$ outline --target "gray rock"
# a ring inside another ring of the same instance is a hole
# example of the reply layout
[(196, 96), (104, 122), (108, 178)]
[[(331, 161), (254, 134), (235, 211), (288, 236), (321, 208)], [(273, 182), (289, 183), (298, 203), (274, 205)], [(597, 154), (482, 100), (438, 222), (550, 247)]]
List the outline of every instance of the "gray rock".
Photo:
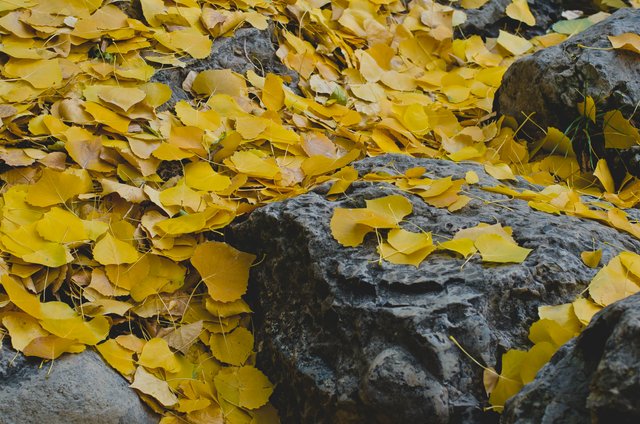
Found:
[(151, 80), (169, 85), (172, 90), (172, 98), (163, 107), (172, 107), (180, 100), (187, 100), (191, 97), (183, 90), (182, 85), (188, 74), (193, 71), (200, 72), (209, 69), (229, 69), (243, 75), (250, 69), (262, 76), (268, 73), (278, 74), (290, 79), (289, 86), (293, 88), (297, 87), (298, 75), (286, 67), (276, 55), (275, 42), (275, 36), (272, 28), (263, 31), (253, 28), (241, 28), (236, 30), (232, 37), (219, 37), (214, 40), (211, 52), (208, 58), (198, 60), (194, 59), (188, 61), (184, 68), (173, 67), (157, 70)]
[[(512, 116), (521, 124), (527, 115), (534, 114), (531, 119), (536, 123), (526, 122), (519, 135), (532, 140), (542, 137), (541, 129), (553, 126), (563, 131), (579, 116), (576, 105), (588, 95), (595, 98), (598, 112), (620, 109), (625, 117), (630, 117), (640, 104), (640, 55), (629, 51), (612, 49), (608, 36), (637, 31), (640, 26), (640, 9), (621, 9), (608, 18), (560, 44), (540, 51), (515, 62), (504, 75), (502, 84), (496, 94), (494, 108), (499, 114)], [(604, 145), (601, 134), (603, 117), (599, 117), (598, 131), (593, 131), (593, 148), (598, 158), (603, 156)], [(587, 141), (577, 139), (574, 143), (574, 148), (579, 155), (588, 153)], [(635, 124), (640, 126), (640, 115), (635, 113)]]
[[(257, 254), (260, 261), (251, 270), (251, 301), (254, 308), (259, 367), (278, 385), (273, 400), (285, 423), (392, 423), (403, 422), (464, 423), (497, 422), (497, 417), (481, 411), (487, 400), (482, 385), (482, 370), (449, 339), (451, 335), (477, 360), (493, 367), (505, 349), (527, 347), (527, 328), (537, 317), (537, 306), (570, 301), (587, 286), (595, 271), (582, 264), (580, 253), (594, 244), (603, 249), (605, 262), (621, 248), (638, 250), (640, 241), (597, 222), (566, 216), (554, 216), (533, 210), (524, 202), (484, 191), (476, 185), (464, 189), (474, 200), (456, 214), (426, 205), (420, 198), (407, 195), (387, 183), (356, 182), (346, 195), (335, 201), (325, 199), (327, 184), (307, 194), (257, 209), (245, 221), (232, 226), (228, 240), (238, 248)], [(406, 229), (432, 231), (436, 241), (451, 237), (457, 230), (483, 223), (510, 225), (519, 244), (534, 250), (523, 264), (489, 265), (474, 257), (468, 262), (445, 252), (435, 252), (418, 268), (378, 261), (375, 234), (368, 235), (363, 245), (355, 248), (343, 248), (333, 239), (329, 225), (335, 207), (364, 207), (364, 200), (391, 194), (403, 194), (411, 200), (414, 210), (403, 225)], [(398, 155), (387, 155), (356, 162), (360, 175), (377, 169), (392, 173), (417, 166), (426, 167), (428, 176), (464, 178), (466, 171), (473, 170), (480, 176), (483, 187), (500, 184), (476, 164), (412, 158)], [(533, 188), (521, 180), (515, 186)]]
[(160, 418), (149, 410), (141, 401), (136, 393), (120, 375), (106, 364), (95, 351), (89, 350), (79, 354), (66, 354), (52, 362), (41, 365), (41, 360), (28, 358), (4, 345), (0, 350), (0, 424), (85, 424), (89, 422), (93, 424), (147, 424), (158, 423)]
[(640, 423), (640, 293), (613, 304), (596, 315), (588, 327), (575, 339), (561, 348), (539, 373), (534, 381), (524, 387), (522, 391), (507, 402), (502, 420), (503, 424), (566, 423), (570, 424), (593, 423)]
[[(479, 35), (493, 37), (498, 36), (500, 30), (515, 31), (528, 36), (543, 34), (554, 23), (562, 19), (561, 15), (564, 10), (587, 10), (591, 8), (588, 2), (572, 0), (528, 0), (529, 7), (536, 20), (536, 24), (532, 27), (512, 19), (506, 15), (506, 8), (513, 0), (489, 0), (486, 4), (477, 9), (462, 9), (467, 16), (467, 20), (456, 29), (462, 36)], [(451, 1), (441, 0), (441, 4), (451, 4)]]

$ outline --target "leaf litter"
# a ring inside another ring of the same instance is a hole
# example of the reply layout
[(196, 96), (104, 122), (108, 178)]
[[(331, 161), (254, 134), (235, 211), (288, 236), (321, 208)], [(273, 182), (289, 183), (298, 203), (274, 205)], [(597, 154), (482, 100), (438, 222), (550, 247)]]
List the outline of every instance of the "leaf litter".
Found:
[[(400, 177), (361, 176), (348, 164), (362, 157), (391, 153), (482, 162), (490, 175), (502, 180), (521, 178), (547, 187), (540, 192), (518, 191), (505, 186), (483, 188), (528, 201), (533, 209), (597, 220), (639, 237), (640, 229), (621, 209), (636, 206), (638, 180), (630, 176), (615, 188), (605, 162), (593, 174), (582, 173), (565, 134), (551, 127), (537, 149), (531, 151), (508, 120), (492, 120), (492, 99), (506, 69), (517, 57), (560, 42), (604, 16), (557, 23), (552, 33), (530, 39), (502, 30), (498, 38), (454, 37), (454, 27), (465, 20), (465, 10), (481, 7), (487, 0), (461, 0), (462, 11), (428, 0), (415, 2), (354, 0), (350, 2), (219, 2), (211, 0), (140, 0), (142, 17), (129, 17), (114, 2), (51, 0), (0, 3), (3, 64), (0, 85), (0, 158), (9, 168), (1, 174), (0, 265), (0, 319), (13, 347), (27, 355), (52, 360), (67, 352), (77, 353), (93, 345), (109, 364), (120, 372), (153, 408), (164, 415), (162, 423), (194, 422), (277, 423), (277, 411), (267, 402), (274, 387), (255, 365), (250, 309), (243, 299), (254, 258), (209, 235), (261, 205), (300, 194), (323, 182), (332, 181), (329, 196), (340, 196), (358, 179), (389, 182), (429, 204), (455, 213), (471, 200), (461, 192), (463, 184), (479, 184), (478, 175), (470, 171), (463, 180), (425, 178), (423, 169), (410, 170)], [(435, 244), (430, 233), (407, 231), (400, 225), (413, 209), (404, 195), (367, 201), (367, 208), (337, 209), (330, 226), (339, 243), (355, 247), (371, 232), (385, 233), (378, 248), (382, 260), (417, 266), (435, 251), (444, 249), (464, 257), (475, 254), (490, 262), (523, 262), (530, 251), (517, 245), (509, 228), (499, 224), (462, 230), (451, 240)], [(502, 375), (494, 384), (490, 400), (497, 408), (534, 374), (561, 342), (580, 331), (598, 309), (638, 290), (638, 255), (622, 252), (597, 273), (587, 296), (567, 305), (541, 308), (540, 321), (531, 328), (532, 350), (504, 354)], [(301, 77), (297, 93), (286, 85), (288, 77), (249, 71), (244, 76), (228, 70), (206, 70), (188, 78), (184, 85), (193, 97), (168, 110), (158, 111), (172, 96), (169, 86), (149, 81), (159, 67), (186, 67), (190, 58), (206, 58), (216, 37), (229, 36), (242, 24), (263, 30), (273, 25), (280, 42), (277, 56)], [(619, 111), (609, 111), (604, 130), (607, 147), (625, 148), (638, 143), (638, 130)], [(528, 26), (536, 24), (526, 1), (515, 0), (507, 7), (507, 16)], [(638, 53), (638, 34), (629, 33), (610, 38), (612, 47)], [(595, 123), (596, 103), (587, 97), (582, 109)], [(166, 163), (178, 163), (180, 170), (163, 179), (161, 169)], [(585, 251), (584, 262), (597, 267), (600, 257)], [(608, 203), (583, 201), (580, 194), (593, 194)]]

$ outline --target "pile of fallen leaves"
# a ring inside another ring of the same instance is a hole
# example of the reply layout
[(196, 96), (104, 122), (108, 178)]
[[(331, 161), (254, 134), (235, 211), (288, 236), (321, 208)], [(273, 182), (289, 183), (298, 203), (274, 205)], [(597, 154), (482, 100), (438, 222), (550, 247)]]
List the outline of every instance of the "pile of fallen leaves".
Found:
[[(483, 162), (488, 173), (505, 181), (518, 175), (548, 187), (541, 192), (518, 192), (505, 186), (490, 189), (525, 200), (535, 209), (598, 220), (638, 236), (640, 229), (619, 207), (635, 207), (639, 181), (629, 176), (617, 191), (604, 162), (593, 175), (582, 174), (566, 134), (551, 128), (533, 151), (518, 137), (515, 125), (492, 117), (492, 98), (507, 67), (519, 56), (557, 43), (601, 18), (561, 25), (556, 31), (530, 40), (502, 30), (498, 38), (454, 38), (454, 27), (465, 20), (464, 10), (482, 6), (486, 1), (461, 0), (462, 10), (430, 1), (355, 0), (341, 1), (141, 0), (137, 2), (93, 0), (0, 0), (1, 67), (0, 94), (0, 158), (4, 165), (0, 203), (0, 285), (0, 319), (13, 347), (27, 355), (53, 360), (66, 352), (79, 352), (93, 345), (109, 364), (120, 372), (155, 410), (164, 414), (163, 423), (257, 423), (278, 421), (277, 412), (267, 403), (274, 387), (256, 367), (249, 307), (243, 299), (254, 257), (225, 244), (219, 230), (260, 205), (299, 194), (321, 182), (334, 181), (330, 195), (341, 195), (359, 175), (348, 163), (363, 157), (389, 153)], [(370, 230), (390, 229), (379, 248), (382, 259), (416, 266), (437, 248), (467, 257), (478, 252), (485, 261), (518, 263), (529, 253), (513, 240), (510, 229), (499, 225), (463, 230), (452, 240), (434, 245), (430, 234), (410, 233), (397, 225), (412, 209), (398, 197), (369, 203), (366, 208), (338, 211), (332, 226), (339, 242), (354, 247)], [(209, 56), (214, 38), (228, 36), (243, 25), (273, 30), (279, 41), (278, 58), (300, 75), (299, 92), (287, 87), (287, 78), (254, 70), (242, 76), (227, 69), (192, 73), (183, 84), (193, 98), (166, 108), (172, 88), (150, 80), (155, 73)], [(434, 205), (455, 212), (470, 200), (460, 192), (462, 185), (478, 183), (476, 174), (462, 181), (425, 179), (417, 170), (390, 182)], [(553, 319), (574, 335), (602, 303), (592, 291), (591, 298), (541, 315), (542, 321)], [(621, 258), (598, 276), (601, 285), (628, 269), (635, 285), (640, 277), (635, 259)], [(639, 138), (638, 131), (618, 112), (614, 137), (619, 146)], [(536, 23), (524, 0), (514, 0), (507, 10), (508, 16), (526, 26)], [(637, 34), (614, 40), (613, 48), (639, 49)], [(588, 203), (579, 197), (586, 192), (608, 201)], [(389, 216), (387, 202), (393, 202), (403, 213)], [(532, 335), (535, 350), (546, 339)], [(629, 282), (623, 294), (640, 290)], [(505, 400), (492, 393), (495, 406)], [(513, 394), (499, 385), (496, 391)]]

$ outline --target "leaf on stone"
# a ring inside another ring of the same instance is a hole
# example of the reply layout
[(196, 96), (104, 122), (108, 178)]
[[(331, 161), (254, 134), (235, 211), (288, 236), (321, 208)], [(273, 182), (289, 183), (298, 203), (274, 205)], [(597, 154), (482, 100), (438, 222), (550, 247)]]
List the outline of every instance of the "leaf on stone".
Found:
[(512, 3), (507, 6), (506, 11), (507, 16), (513, 19), (524, 23), (530, 26), (534, 26), (536, 24), (536, 20), (530, 10), (528, 5), (527, 0), (513, 0)]
[(171, 390), (167, 382), (158, 378), (146, 370), (142, 366), (138, 366), (134, 375), (134, 380), (130, 387), (152, 397), (166, 407), (170, 407), (178, 403), (178, 399), (174, 393)]
[(621, 49), (631, 51), (635, 53), (640, 54), (640, 34), (627, 32), (616, 36), (608, 36), (608, 38), (615, 49)]
[(599, 249), (594, 251), (585, 251), (581, 252), (581, 259), (585, 265), (591, 268), (598, 268), (599, 264), (602, 257), (602, 251), (603, 250)]

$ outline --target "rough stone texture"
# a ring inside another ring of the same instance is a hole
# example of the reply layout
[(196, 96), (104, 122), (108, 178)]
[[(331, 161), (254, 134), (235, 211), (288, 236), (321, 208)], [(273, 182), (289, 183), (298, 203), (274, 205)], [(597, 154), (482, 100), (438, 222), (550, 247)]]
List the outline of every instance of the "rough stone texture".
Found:
[(40, 367), (41, 361), (23, 356), (5, 345), (0, 350), (0, 424), (85, 424), (89, 422), (93, 424), (157, 424), (160, 418), (148, 410), (124, 379), (107, 365), (95, 351), (88, 350), (80, 354), (68, 354)]
[[(468, 195), (476, 199), (455, 214), (426, 205), (420, 198), (409, 195), (415, 209), (403, 226), (410, 230), (422, 229), (433, 232), (435, 240), (451, 237), (457, 230), (484, 222), (512, 226), (518, 244), (534, 250), (523, 264), (488, 265), (473, 257), (468, 263), (445, 252), (434, 252), (419, 268), (378, 262), (375, 236), (370, 233), (361, 247), (343, 248), (332, 238), (329, 223), (335, 207), (364, 207), (364, 200), (402, 192), (389, 184), (358, 182), (337, 202), (325, 199), (326, 185), (301, 196), (262, 207), (231, 229), (228, 241), (243, 250), (257, 253), (260, 262), (251, 269), (251, 286), (257, 290), (249, 295), (254, 307), (259, 366), (277, 386), (273, 400), (285, 423), (396, 423), (400, 422), (465, 423), (497, 422), (497, 416), (480, 411), (486, 402), (480, 369), (448, 339), (452, 335), (475, 359), (493, 366), (505, 349), (526, 346), (528, 326), (536, 319), (538, 305), (568, 302), (584, 289), (595, 273), (581, 262), (579, 254), (595, 241), (607, 261), (620, 249), (639, 250), (640, 242), (599, 223), (566, 216), (554, 216), (533, 210), (524, 202), (481, 190), (477, 185), (468, 188)], [(392, 173), (416, 166), (425, 166), (428, 176), (463, 178), (467, 170), (476, 170), (484, 187), (500, 184), (476, 164), (414, 159), (397, 155), (387, 155), (355, 163), (361, 174), (380, 168)], [(517, 182), (518, 187), (531, 187), (524, 182)]]
[(640, 293), (611, 305), (601, 311), (579, 337), (561, 348), (547, 365), (541, 370), (536, 379), (507, 403), (502, 420), (504, 424), (564, 423), (568, 424), (595, 423), (640, 423)]
[(173, 92), (171, 99), (165, 106), (172, 107), (180, 100), (186, 100), (191, 97), (182, 89), (183, 81), (191, 71), (199, 72), (209, 69), (229, 69), (243, 75), (250, 69), (262, 76), (268, 73), (274, 73), (290, 78), (289, 87), (297, 87), (298, 78), (297, 74), (286, 67), (276, 55), (274, 44), (275, 37), (272, 29), (260, 30), (253, 28), (242, 28), (235, 31), (233, 37), (219, 37), (214, 40), (211, 52), (208, 58), (199, 60), (193, 59), (187, 62), (187, 66), (183, 68), (158, 69), (151, 80), (169, 85)]
[[(513, 32), (517, 29), (520, 33), (530, 36), (544, 33), (552, 24), (562, 19), (561, 15), (564, 10), (586, 10), (590, 4), (584, 0), (528, 0), (529, 7), (536, 20), (536, 24), (532, 27), (510, 18), (506, 14), (506, 8), (513, 0), (489, 0), (486, 4), (477, 9), (462, 9), (467, 16), (467, 20), (456, 29), (464, 36), (477, 35), (496, 37), (501, 29)], [(439, 0), (443, 4), (452, 4), (446, 0)]]
[(521, 134), (533, 140), (541, 136), (540, 127), (544, 129), (551, 125), (563, 131), (578, 115), (576, 103), (584, 100), (584, 95), (590, 95), (597, 101), (598, 111), (620, 109), (628, 118), (640, 102), (640, 55), (629, 51), (612, 49), (608, 36), (637, 31), (640, 26), (640, 9), (621, 9), (608, 18), (560, 44), (540, 51), (516, 61), (505, 73), (502, 84), (496, 94), (493, 108), (500, 114), (513, 116), (521, 124), (527, 115), (534, 113), (533, 119), (537, 125), (525, 124)]

